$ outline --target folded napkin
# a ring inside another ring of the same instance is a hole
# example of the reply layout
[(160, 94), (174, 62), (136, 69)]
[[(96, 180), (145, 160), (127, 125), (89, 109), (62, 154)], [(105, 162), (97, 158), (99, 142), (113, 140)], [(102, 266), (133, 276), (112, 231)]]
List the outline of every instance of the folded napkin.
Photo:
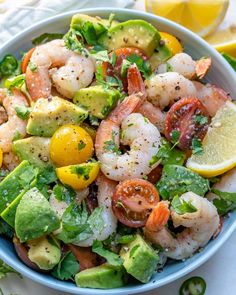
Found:
[(101, 7), (109, 6), (122, 8), (127, 7), (131, 7), (135, 1), (131, 0), (4, 0), (0, 0), (0, 46), (16, 34), (21, 31), (33, 24), (44, 19), (60, 13), (82, 8)]

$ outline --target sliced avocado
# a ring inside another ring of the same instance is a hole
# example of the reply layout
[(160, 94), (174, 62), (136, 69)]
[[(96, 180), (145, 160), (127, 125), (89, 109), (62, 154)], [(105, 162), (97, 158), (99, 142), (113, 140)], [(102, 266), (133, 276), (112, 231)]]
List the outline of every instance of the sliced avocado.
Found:
[(28, 256), (31, 261), (38, 265), (39, 268), (43, 270), (49, 270), (51, 269), (60, 262), (61, 254), (61, 250), (59, 242), (54, 238), (50, 236), (46, 237), (46, 236), (40, 238), (29, 241), (27, 244), (29, 247)]
[(14, 151), (21, 160), (27, 160), (33, 165), (40, 168), (44, 168), (49, 165), (53, 165), (50, 159), (49, 149), (50, 143), (50, 138), (42, 137), (38, 137), (34, 136), (36, 137), (31, 137), (14, 141), (13, 144), (13, 149)]
[(156, 48), (158, 47), (160, 39), (160, 35), (154, 26), (143, 20), (128, 20), (130, 21), (123, 22), (111, 28), (106, 32), (102, 34), (98, 41), (100, 45), (104, 46), (106, 48), (111, 51), (123, 47), (135, 47), (140, 49), (144, 51), (147, 56), (151, 56)]
[(18, 166), (1, 181), (0, 186), (0, 213), (2, 213), (11, 202), (23, 191), (28, 188), (35, 177), (36, 172), (35, 171), (28, 161), (22, 161)]
[(152, 56), (151, 56), (149, 60), (152, 70), (155, 70), (158, 66), (166, 61), (173, 56), (172, 51), (166, 46), (168, 45), (159, 45), (155, 50), (155, 51)]
[(123, 286), (125, 283), (125, 272), (123, 267), (117, 267), (106, 264), (102, 264), (102, 265), (84, 270), (78, 273), (75, 277), (76, 285), (80, 287), (91, 288), (104, 289), (108, 289), (117, 288)]
[(53, 97), (49, 99), (40, 98), (35, 104), (31, 113), (27, 126), (27, 133), (36, 136), (51, 137), (56, 130), (61, 126), (65, 124), (79, 124), (88, 116), (88, 112), (80, 107), (64, 99), (57, 97)]
[(120, 255), (124, 260), (124, 266), (127, 272), (128, 273), (143, 283), (147, 283), (150, 279), (156, 268), (157, 264), (159, 260), (159, 256), (155, 252), (144, 240), (140, 235), (137, 235), (135, 239), (130, 243), (123, 246), (121, 250)]
[(80, 89), (76, 94), (73, 100), (75, 104), (80, 105), (88, 110), (90, 114), (100, 119), (104, 119), (115, 106), (117, 102), (121, 97), (121, 95), (119, 91), (111, 89), (107, 89), (100, 85), (95, 85), (97, 86), (91, 86), (87, 88)]
[(41, 194), (37, 188), (32, 188), (23, 195), (18, 206), (16, 210), (15, 225), (15, 229), (17, 237), (19, 238), (21, 242), (25, 242), (29, 240), (35, 239), (52, 232), (60, 227), (60, 221), (54, 211), (45, 197)]

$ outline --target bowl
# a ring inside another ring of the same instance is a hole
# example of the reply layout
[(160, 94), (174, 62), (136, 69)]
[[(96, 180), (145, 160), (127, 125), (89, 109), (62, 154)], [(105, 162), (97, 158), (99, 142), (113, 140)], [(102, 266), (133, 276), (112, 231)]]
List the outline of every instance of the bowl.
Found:
[[(148, 13), (125, 9), (99, 8), (101, 9), (84, 9), (63, 14), (47, 19), (28, 28), (3, 45), (0, 49), (0, 60), (6, 53), (11, 53), (19, 56), (19, 53), (30, 48), (32, 39), (45, 32), (65, 32), (69, 27), (71, 17), (75, 13), (82, 13), (94, 16), (108, 17), (109, 13), (115, 13), (117, 19), (124, 21), (130, 19), (143, 19), (151, 23), (161, 31), (170, 32), (179, 38), (183, 42), (186, 52), (190, 53), (193, 58), (199, 58), (203, 56), (212, 56), (213, 65), (207, 76), (209, 82), (213, 83), (224, 89), (231, 94), (232, 97), (236, 97), (236, 74), (225, 60), (221, 56), (221, 55), (203, 40), (195, 34), (181, 26), (164, 18), (158, 17)], [(142, 293), (146, 291), (152, 290), (169, 283), (183, 276), (192, 271), (208, 260), (224, 243), (232, 233), (236, 227), (236, 211), (230, 214), (225, 220), (220, 235), (215, 239), (210, 241), (204, 249), (187, 260), (168, 264), (161, 273), (156, 273), (148, 284), (138, 284), (128, 285), (120, 288), (105, 290), (78, 288), (71, 282), (65, 282), (57, 280), (46, 274), (39, 273), (29, 268), (20, 261), (16, 254), (12, 243), (1, 237), (0, 240), (0, 258), (15, 269), (25, 276), (43, 285), (62, 291), (74, 294), (85, 294), (89, 295), (108, 294), (129, 294)]]

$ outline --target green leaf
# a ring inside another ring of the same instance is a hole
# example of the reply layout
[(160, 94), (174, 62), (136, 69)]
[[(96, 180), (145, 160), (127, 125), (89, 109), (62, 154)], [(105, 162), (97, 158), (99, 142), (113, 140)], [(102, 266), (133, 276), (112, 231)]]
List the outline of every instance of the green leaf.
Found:
[(173, 197), (177, 195), (179, 196), (186, 192), (190, 191), (195, 193), (203, 197), (209, 189), (209, 180), (205, 179), (196, 173), (184, 167), (176, 165), (166, 165), (163, 169), (162, 176), (156, 186), (159, 192), (163, 199), (173, 199)]
[(12, 88), (16, 88), (21, 89), (21, 88), (25, 83), (25, 75), (23, 74), (10, 78), (6, 79), (4, 83), (4, 85), (8, 90), (12, 90)]
[(127, 72), (130, 66), (132, 65), (131, 62), (126, 59), (125, 58), (122, 62), (121, 69), (121, 75), (123, 78), (127, 76)]
[(0, 76), (2, 76), (6, 77), (11, 76), (15, 74), (17, 70), (19, 65), (17, 60), (13, 55), (9, 54), (5, 55), (7, 56), (2, 57), (4, 58), (0, 61)]
[(177, 196), (175, 196), (172, 201), (171, 204), (172, 207), (177, 214), (181, 215), (187, 213), (193, 213), (197, 211), (196, 207), (191, 204), (191, 202), (186, 202), (185, 200), (181, 199)]
[(132, 54), (126, 58), (131, 64), (136, 64), (139, 70), (143, 75), (146, 79), (151, 73), (151, 67), (149, 62), (144, 60), (140, 55), (134, 54)]
[(36, 64), (30, 61), (29, 61), (28, 65), (29, 69), (33, 72), (37, 72), (38, 69)]
[(171, 133), (171, 137), (172, 141), (175, 145), (179, 143), (178, 142), (180, 135), (180, 131), (176, 130), (173, 130)]
[(231, 211), (236, 209), (236, 193), (223, 192), (216, 189), (212, 189), (212, 192), (218, 196), (219, 197), (215, 199), (214, 198), (213, 203), (216, 207), (220, 215), (223, 215)]
[(93, 24), (91, 22), (87, 21), (86, 21), (83, 26), (81, 32), (84, 38), (89, 45), (95, 45), (97, 44), (97, 40), (98, 38), (96, 34), (96, 31)]
[(68, 251), (60, 261), (58, 265), (54, 267), (53, 272), (52, 270), (52, 275), (56, 278), (60, 280), (74, 280), (74, 276), (79, 272), (80, 268), (80, 266), (74, 255), (73, 255), (71, 251)]
[(198, 124), (200, 125), (204, 125), (208, 123), (208, 117), (201, 115), (196, 115), (193, 117), (193, 121)]
[(112, 139), (108, 141), (105, 141), (104, 144), (104, 150), (113, 152), (114, 153), (120, 155), (121, 153), (120, 149), (119, 151), (119, 147), (115, 142), (115, 133), (113, 130), (112, 135)]
[(119, 244), (127, 244), (131, 242), (135, 239), (135, 235), (123, 235), (116, 239), (116, 243)]
[(37, 46), (38, 45), (43, 44), (56, 39), (62, 39), (64, 35), (60, 33), (44, 33), (39, 36), (33, 39), (32, 38), (32, 43)]
[(173, 67), (171, 65), (171, 63), (170, 65), (167, 61), (166, 64), (166, 71), (169, 72), (173, 72)]
[(107, 260), (108, 264), (115, 266), (121, 266), (123, 263), (123, 259), (118, 255), (104, 248), (104, 247), (101, 241), (96, 240), (95, 242), (94, 240), (92, 247), (92, 251), (103, 257)]
[(15, 274), (21, 275), (11, 267), (6, 264), (1, 260), (0, 261), (0, 279), (4, 278), (7, 274), (12, 273), (17, 273)]
[(104, 51), (99, 51), (95, 53), (90, 53), (90, 55), (94, 58), (99, 61), (110, 62), (110, 59), (108, 55), (108, 51), (106, 50), (102, 50)]
[(77, 31), (73, 29), (71, 29), (67, 32), (68, 33), (64, 35), (63, 39), (65, 43), (65, 46), (69, 49), (78, 53), (81, 53), (88, 57), (89, 55), (87, 50), (84, 46), (83, 38), (80, 32)]
[(236, 58), (235, 58), (232, 56), (225, 53), (222, 53), (222, 55), (232, 67), (236, 72)]
[(192, 153), (195, 154), (201, 154), (203, 151), (202, 143), (201, 143), (200, 139), (197, 138), (193, 138), (192, 143), (192, 147), (191, 145), (192, 151)]
[(184, 152), (178, 149), (171, 145), (168, 141), (163, 138), (162, 139), (161, 145), (156, 155), (153, 156), (149, 163), (150, 168), (151, 167), (158, 162), (163, 165), (169, 165), (171, 164), (180, 165), (182, 166), (185, 160), (186, 156)]
[(17, 116), (23, 120), (25, 120), (29, 118), (31, 110), (32, 109), (23, 105), (17, 105), (19, 106), (15, 106), (15, 109)]
[(78, 144), (78, 149), (79, 151), (83, 149), (84, 149), (84, 148), (86, 145), (86, 143), (81, 140), (80, 141)]
[(76, 194), (76, 193), (72, 188), (64, 186), (65, 185), (60, 184), (56, 184), (53, 189), (53, 192), (57, 200), (65, 202), (68, 204), (69, 204), (75, 200)]

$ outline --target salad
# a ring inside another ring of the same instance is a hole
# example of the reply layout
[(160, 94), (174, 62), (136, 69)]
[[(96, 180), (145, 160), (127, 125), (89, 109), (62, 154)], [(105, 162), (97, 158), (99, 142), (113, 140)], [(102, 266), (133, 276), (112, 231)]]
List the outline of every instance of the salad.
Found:
[[(1, 166), (0, 197), (0, 234), (13, 241), (17, 255), (26, 265), (37, 271), (50, 274), (59, 280), (74, 281), (78, 287), (107, 289), (120, 287), (133, 282), (148, 283), (155, 271), (161, 271), (170, 260), (186, 260), (219, 235), (226, 215), (236, 208), (236, 140), (236, 107), (227, 91), (204, 81), (212, 62), (210, 57), (204, 57), (194, 60), (176, 37), (166, 32), (160, 32), (151, 24), (141, 19), (118, 22), (111, 14), (108, 20), (76, 13), (72, 18), (69, 31), (65, 34), (55, 33), (46, 33), (32, 40), (33, 46), (20, 60), (9, 54), (0, 61), (1, 86), (0, 95), (0, 162)], [(182, 287), (188, 288), (189, 282)]]

